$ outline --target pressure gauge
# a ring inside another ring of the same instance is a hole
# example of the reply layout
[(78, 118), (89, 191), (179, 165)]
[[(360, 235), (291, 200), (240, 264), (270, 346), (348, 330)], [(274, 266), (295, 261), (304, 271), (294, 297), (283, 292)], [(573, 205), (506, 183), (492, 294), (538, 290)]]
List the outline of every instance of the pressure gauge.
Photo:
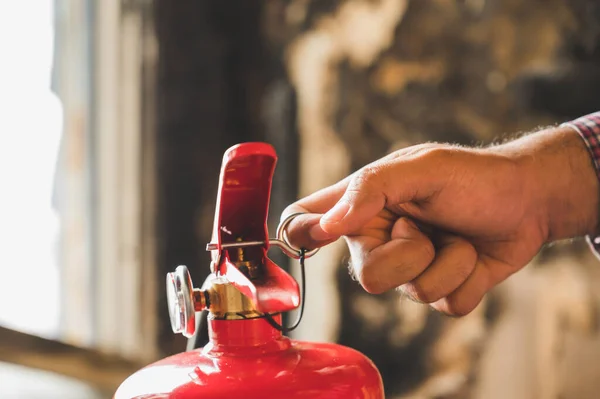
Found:
[(195, 331), (195, 309), (193, 297), (193, 288), (191, 278), (188, 270), (186, 266), (181, 265), (176, 268), (175, 272), (168, 273), (166, 279), (166, 284), (168, 307), (171, 325), (172, 329), (174, 333), (180, 333), (189, 338), (193, 336)]

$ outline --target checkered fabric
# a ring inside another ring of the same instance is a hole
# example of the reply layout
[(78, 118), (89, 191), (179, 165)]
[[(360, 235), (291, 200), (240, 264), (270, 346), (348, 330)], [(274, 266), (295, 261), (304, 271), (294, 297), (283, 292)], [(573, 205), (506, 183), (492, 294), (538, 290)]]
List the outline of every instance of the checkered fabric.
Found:
[[(596, 112), (579, 118), (561, 125), (570, 127), (577, 131), (585, 143), (587, 147), (594, 164), (599, 181), (600, 179), (600, 112)], [(594, 236), (587, 236), (586, 239), (588, 243), (594, 251), (597, 256), (600, 257), (600, 235)]]

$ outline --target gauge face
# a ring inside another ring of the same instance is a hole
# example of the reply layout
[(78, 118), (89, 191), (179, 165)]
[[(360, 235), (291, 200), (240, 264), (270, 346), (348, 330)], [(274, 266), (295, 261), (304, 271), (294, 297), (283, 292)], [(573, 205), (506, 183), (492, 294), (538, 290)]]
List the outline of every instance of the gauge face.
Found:
[(168, 306), (171, 326), (174, 333), (179, 333), (183, 331), (185, 320), (184, 304), (180, 294), (180, 288), (173, 273), (167, 273), (166, 286)]
[(193, 296), (193, 290), (190, 276), (187, 267), (181, 265), (176, 268), (175, 273), (167, 273), (166, 286), (169, 315), (172, 329), (174, 333), (181, 333), (187, 337), (193, 336), (195, 329), (195, 308)]

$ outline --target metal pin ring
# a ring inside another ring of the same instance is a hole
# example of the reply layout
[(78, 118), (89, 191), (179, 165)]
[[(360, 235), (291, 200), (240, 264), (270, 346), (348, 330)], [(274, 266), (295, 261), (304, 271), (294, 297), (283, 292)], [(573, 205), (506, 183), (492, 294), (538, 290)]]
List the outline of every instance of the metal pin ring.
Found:
[[(296, 248), (290, 244), (287, 236), (286, 229), (290, 222), (296, 217), (300, 215), (305, 214), (304, 212), (299, 212), (291, 214), (281, 221), (277, 229), (276, 236), (277, 240), (284, 244), (285, 246), (278, 245), (284, 250), (288, 249), (295, 252), (287, 254), (295, 259), (299, 259), (302, 253), (301, 249)], [(304, 253), (304, 258), (308, 258), (316, 254), (319, 250), (319, 247), (311, 250)]]

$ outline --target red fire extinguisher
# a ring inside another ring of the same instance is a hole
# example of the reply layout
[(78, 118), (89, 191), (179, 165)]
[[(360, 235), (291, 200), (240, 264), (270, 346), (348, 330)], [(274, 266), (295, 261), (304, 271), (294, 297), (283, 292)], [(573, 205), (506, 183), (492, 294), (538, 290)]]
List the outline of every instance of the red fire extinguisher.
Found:
[(281, 313), (295, 309), (301, 304), (300, 291), (296, 281), (267, 257), (269, 245), (277, 245), (288, 255), (303, 262), (317, 251), (296, 250), (286, 241), (285, 228), (295, 215), (283, 221), (278, 230), (276, 239), (269, 239), (266, 222), (273, 174), (277, 158), (274, 149), (266, 143), (244, 143), (232, 147), (225, 153), (221, 170), (212, 241), (206, 247), (211, 253), (211, 274), (201, 289), (193, 288), (187, 267), (181, 266), (167, 276), (168, 303), (173, 331), (191, 337), (194, 333), (196, 312), (208, 310), (209, 343), (205, 347), (171, 356), (146, 367), (126, 379), (115, 393), (115, 399), (190, 399), (194, 398), (297, 399), (384, 399), (383, 385), (379, 372), (369, 359), (353, 349), (330, 343), (314, 343), (291, 340), (282, 334), (288, 330), (281, 325)]

